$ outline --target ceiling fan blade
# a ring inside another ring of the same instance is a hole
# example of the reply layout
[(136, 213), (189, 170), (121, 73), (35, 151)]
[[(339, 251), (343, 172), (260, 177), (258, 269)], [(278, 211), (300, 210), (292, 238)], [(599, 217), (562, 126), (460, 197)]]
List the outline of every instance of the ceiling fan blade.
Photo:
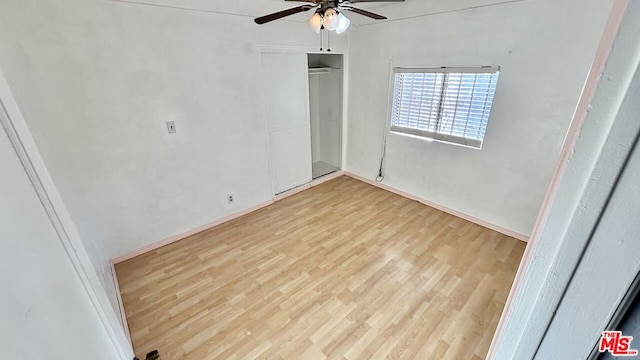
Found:
[(385, 20), (388, 18), (387, 17), (365, 10), (357, 8), (351, 7), (342, 7), (342, 9), (354, 12), (359, 14), (365, 16), (378, 20)]
[(254, 21), (258, 24), (263, 24), (288, 16), (302, 12), (304, 12), (316, 7), (317, 6), (311, 5), (303, 5), (298, 7), (285, 10), (256, 18)]

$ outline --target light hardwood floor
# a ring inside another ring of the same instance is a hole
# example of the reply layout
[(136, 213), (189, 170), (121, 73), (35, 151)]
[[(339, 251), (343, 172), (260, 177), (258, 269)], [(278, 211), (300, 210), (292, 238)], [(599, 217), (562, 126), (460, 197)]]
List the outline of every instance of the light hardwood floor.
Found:
[(194, 359), (484, 359), (524, 248), (525, 243), (343, 175), (336, 179), (282, 200), (268, 207), (175, 243), (119, 264), (116, 268), (134, 347), (139, 356), (158, 348), (163, 360)]

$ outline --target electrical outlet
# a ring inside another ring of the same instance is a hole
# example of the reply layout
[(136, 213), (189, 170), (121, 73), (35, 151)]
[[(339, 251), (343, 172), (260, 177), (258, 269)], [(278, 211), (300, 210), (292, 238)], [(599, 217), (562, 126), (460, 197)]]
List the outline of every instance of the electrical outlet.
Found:
[(176, 133), (175, 121), (169, 121), (165, 124), (167, 124), (168, 133)]
[(230, 205), (231, 204), (234, 202), (234, 196), (233, 194), (229, 194), (228, 196), (227, 194), (227, 201)]

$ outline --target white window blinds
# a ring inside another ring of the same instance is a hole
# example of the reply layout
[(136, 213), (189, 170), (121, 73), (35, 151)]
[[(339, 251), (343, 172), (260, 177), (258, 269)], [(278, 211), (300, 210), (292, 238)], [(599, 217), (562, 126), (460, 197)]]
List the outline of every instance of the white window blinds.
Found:
[(479, 67), (477, 68), (450, 68), (418, 69), (394, 68), (395, 78), (393, 102), (391, 118), (391, 130), (395, 131), (473, 147), (481, 148), (485, 133), (494, 96), (499, 73), (499, 67)]

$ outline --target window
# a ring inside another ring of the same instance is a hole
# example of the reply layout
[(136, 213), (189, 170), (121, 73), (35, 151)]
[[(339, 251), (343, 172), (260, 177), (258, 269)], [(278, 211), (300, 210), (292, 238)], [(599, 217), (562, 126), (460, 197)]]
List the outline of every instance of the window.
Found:
[(395, 78), (391, 122), (391, 131), (414, 135), (477, 148), (481, 148), (485, 134), (499, 73), (499, 67), (474, 67), (469, 68), (423, 68), (419, 69), (401, 68), (394, 68)]

